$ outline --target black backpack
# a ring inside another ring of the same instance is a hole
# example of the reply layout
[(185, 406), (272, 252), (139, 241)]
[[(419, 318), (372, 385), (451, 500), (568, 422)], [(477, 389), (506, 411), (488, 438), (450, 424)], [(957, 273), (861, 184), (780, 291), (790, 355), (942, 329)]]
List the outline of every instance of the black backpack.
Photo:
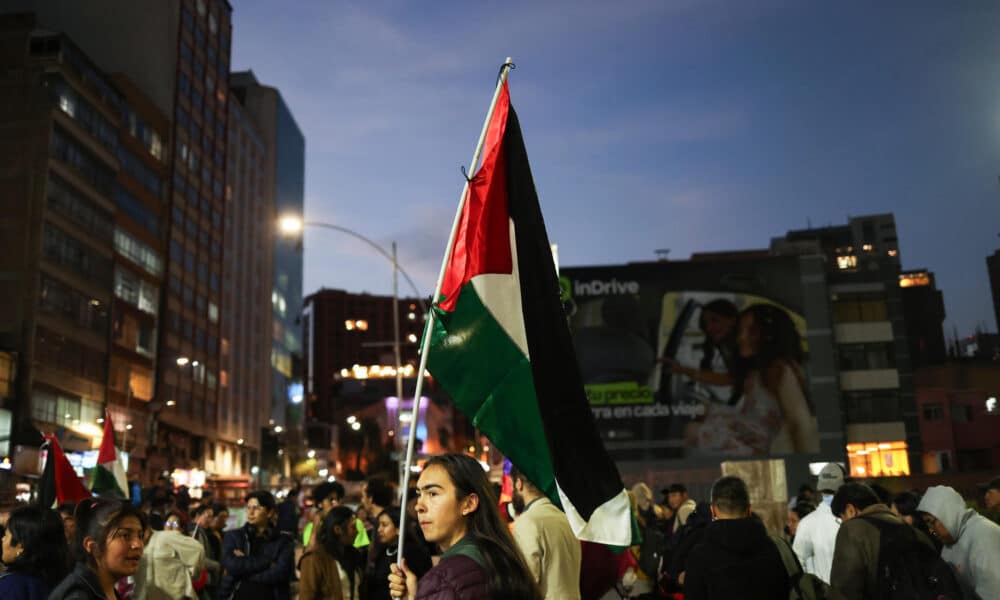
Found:
[(876, 596), (879, 600), (962, 600), (963, 594), (954, 572), (933, 547), (918, 538), (918, 531), (906, 524), (891, 523), (875, 518), (859, 517), (876, 527), (880, 533)]

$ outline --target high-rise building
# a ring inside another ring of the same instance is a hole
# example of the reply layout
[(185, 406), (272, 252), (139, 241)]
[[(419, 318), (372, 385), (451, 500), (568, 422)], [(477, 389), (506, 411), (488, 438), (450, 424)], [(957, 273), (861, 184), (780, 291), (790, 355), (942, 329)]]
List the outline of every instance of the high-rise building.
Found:
[[(270, 407), (263, 442), (268, 458), (277, 455), (279, 440), (274, 436), (276, 426), (285, 440), (295, 460), (304, 450), (302, 435), (303, 410), (301, 316), (302, 307), (303, 247), (301, 238), (294, 239), (267, 233), (271, 240), (270, 300), (272, 309), (270, 361)], [(269, 214), (302, 216), (304, 208), (305, 138), (277, 88), (259, 83), (253, 72), (232, 73), (230, 80), (231, 91), (241, 105), (242, 114), (250, 121), (268, 151), (264, 156), (261, 185), (266, 197), (273, 199)], [(273, 218), (260, 226), (275, 230), (278, 224)]]
[[(229, 115), (229, 165), (227, 171), (227, 205), (226, 209), (222, 320), (222, 375), (226, 380), (221, 389), (218, 437), (235, 442), (249, 433), (253, 447), (260, 447), (262, 430), (269, 421), (271, 409), (271, 370), (270, 355), (272, 331), (271, 300), (271, 279), (276, 218), (267, 160), (274, 147), (264, 141), (236, 98), (231, 97)], [(261, 455), (262, 461), (275, 457), (276, 453)]]
[(946, 315), (942, 291), (937, 289), (934, 274), (924, 269), (900, 272), (899, 283), (911, 365), (914, 370), (926, 366), (943, 364), (947, 359), (947, 351), (944, 334), (943, 323)]
[[(150, 472), (178, 471), (182, 481), (188, 470), (212, 467), (221, 475), (241, 475), (249, 472), (259, 450), (259, 429), (234, 432), (238, 440), (215, 439), (219, 418), (220, 385), (229, 380), (221, 371), (221, 350), (227, 345), (220, 333), (222, 272), (229, 90), (227, 85), (231, 48), (231, 5), (225, 0), (146, 0), (122, 4), (108, 0), (84, 3), (67, 0), (15, 0), (4, 5), (2, 12), (25, 10), (35, 13), (39, 28), (66, 33), (102, 72), (122, 74), (163, 114), (170, 127), (164, 134), (166, 181), (163, 186), (167, 202), (160, 221), (167, 250), (160, 266), (164, 282), (159, 297), (160, 328), (155, 340), (156, 354), (153, 397), (145, 406), (149, 414), (147, 467)], [(227, 474), (219, 469), (222, 464), (230, 466)]]
[(793, 231), (772, 241), (771, 250), (779, 254), (814, 253), (824, 257), (833, 319), (832, 335), (837, 349), (838, 379), (845, 424), (846, 446), (852, 474), (870, 476), (897, 467), (901, 458), (908, 461), (907, 470), (919, 470), (922, 463), (922, 447), (916, 409), (910, 349), (901, 287), (900, 252), (893, 214), (851, 217), (846, 225)]
[(986, 260), (996, 319), (997, 331), (1000, 331), (1000, 250), (997, 250), (993, 255), (989, 256)]
[[(16, 379), (5, 409), (14, 413), (14, 432), (30, 431), (32, 427), (62, 431), (63, 446), (76, 458), (99, 443), (105, 406), (112, 416), (120, 445), (131, 456), (130, 475), (142, 478), (150, 469), (146, 431), (150, 414), (147, 407), (154, 397), (154, 372), (159, 356), (157, 342), (166, 237), (162, 219), (166, 212), (170, 130), (168, 117), (123, 73), (108, 78), (68, 36), (41, 28), (32, 14), (0, 15), (4, 67), (21, 74), (4, 88), (0, 155), (7, 166), (0, 181), (5, 203), (0, 214), (0, 237), (5, 241), (0, 257), (0, 347), (16, 358)], [(34, 438), (14, 441), (37, 447), (37, 433)]]
[[(387, 380), (376, 395), (379, 400), (395, 393), (395, 327), (393, 317), (393, 297), (350, 293), (342, 290), (322, 289), (304, 298), (304, 328), (306, 352), (305, 381), (307, 426), (321, 429), (335, 422), (344, 410), (344, 382)], [(420, 300), (415, 298), (400, 298), (398, 302), (400, 357), (404, 377), (412, 379), (419, 362), (419, 340), (423, 327), (423, 313)], [(360, 390), (347, 389), (347, 396)], [(354, 410), (360, 406), (347, 406)]]

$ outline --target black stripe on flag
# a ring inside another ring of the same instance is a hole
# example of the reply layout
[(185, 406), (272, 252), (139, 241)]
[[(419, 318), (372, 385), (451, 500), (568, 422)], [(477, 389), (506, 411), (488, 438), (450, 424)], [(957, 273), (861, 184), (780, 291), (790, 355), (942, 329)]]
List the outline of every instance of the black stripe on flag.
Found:
[(558, 280), (517, 116), (512, 106), (509, 111), (504, 143), (506, 154), (508, 209), (514, 225), (523, 315), (537, 398), (557, 482), (582, 517), (588, 521), (596, 508), (622, 492), (624, 486), (616, 466), (604, 448), (587, 399), (560, 295)]

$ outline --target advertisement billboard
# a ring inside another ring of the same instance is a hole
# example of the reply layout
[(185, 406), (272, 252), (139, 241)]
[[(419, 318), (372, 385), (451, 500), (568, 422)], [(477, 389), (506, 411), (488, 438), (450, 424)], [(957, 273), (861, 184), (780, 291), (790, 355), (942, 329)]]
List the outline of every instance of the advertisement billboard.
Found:
[(611, 267), (569, 268), (562, 270), (560, 283), (576, 351), (591, 407), (606, 446), (616, 459), (758, 458), (819, 452), (816, 413), (809, 391), (807, 330), (798, 263), (794, 258), (765, 256), (752, 260), (642, 263)]

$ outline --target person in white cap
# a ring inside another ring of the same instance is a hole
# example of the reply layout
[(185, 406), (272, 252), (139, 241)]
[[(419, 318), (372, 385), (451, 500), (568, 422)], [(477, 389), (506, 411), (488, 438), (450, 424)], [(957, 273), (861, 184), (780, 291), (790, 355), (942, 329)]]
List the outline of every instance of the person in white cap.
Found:
[(805, 572), (810, 573), (829, 584), (837, 536), (841, 522), (833, 515), (830, 507), (835, 493), (844, 484), (845, 472), (841, 465), (832, 462), (825, 465), (818, 475), (817, 489), (822, 495), (822, 499), (815, 510), (800, 521), (793, 544), (793, 548)]

